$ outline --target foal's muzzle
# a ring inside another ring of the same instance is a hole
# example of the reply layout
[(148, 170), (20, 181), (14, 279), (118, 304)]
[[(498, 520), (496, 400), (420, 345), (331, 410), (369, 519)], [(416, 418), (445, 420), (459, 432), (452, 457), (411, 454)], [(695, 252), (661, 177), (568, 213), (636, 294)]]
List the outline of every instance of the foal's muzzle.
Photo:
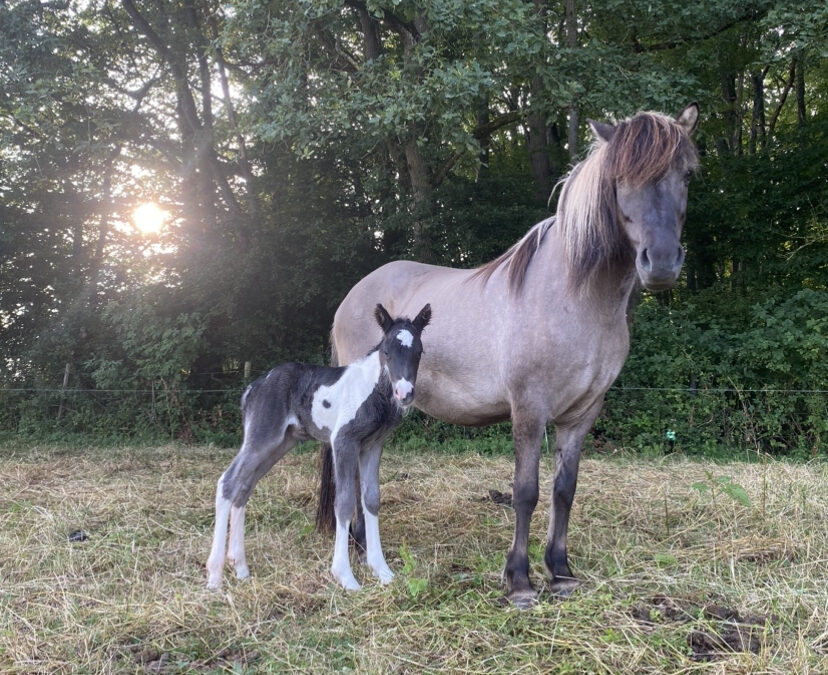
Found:
[(405, 379), (401, 379), (394, 383), (393, 393), (396, 400), (403, 407), (410, 405), (413, 401), (414, 397), (414, 384)]

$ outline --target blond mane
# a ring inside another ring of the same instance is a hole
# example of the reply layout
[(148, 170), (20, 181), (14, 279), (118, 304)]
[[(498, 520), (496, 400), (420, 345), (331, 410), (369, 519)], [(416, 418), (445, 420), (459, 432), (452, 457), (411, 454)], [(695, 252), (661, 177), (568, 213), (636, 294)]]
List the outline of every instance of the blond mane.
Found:
[(596, 140), (585, 159), (560, 181), (562, 190), (555, 216), (533, 226), (525, 236), (500, 256), (478, 268), (473, 277), (487, 282), (498, 268), (508, 266), (508, 281), (510, 289), (516, 293), (522, 288), (528, 268), (545, 235), (554, 224), (563, 235), (570, 284), (575, 288), (583, 287), (597, 269), (621, 262), (633, 254), (617, 220), (615, 189), (616, 182), (621, 180), (635, 188), (659, 179), (675, 165), (682, 162), (691, 167), (696, 163), (696, 150), (686, 130), (673, 119), (660, 113), (644, 112), (617, 124), (610, 141)]

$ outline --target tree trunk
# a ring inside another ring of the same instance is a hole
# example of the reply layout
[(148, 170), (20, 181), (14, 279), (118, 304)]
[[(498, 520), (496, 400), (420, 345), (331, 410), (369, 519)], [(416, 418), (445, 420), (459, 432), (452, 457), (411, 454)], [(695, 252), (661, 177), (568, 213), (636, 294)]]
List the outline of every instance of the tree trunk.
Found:
[(764, 149), (766, 144), (766, 123), (764, 101), (764, 83), (765, 71), (759, 72), (755, 72), (751, 74), (751, 80), (753, 87), (753, 107), (749, 143), (749, 153), (754, 155), (757, 149)]
[[(549, 199), (551, 188), (551, 174), (548, 150), (548, 142), (546, 117), (541, 111), (535, 111), (527, 116), (527, 123), (528, 131), (527, 146), (534, 183), (535, 199), (539, 204), (546, 205)], [(538, 105), (537, 100), (541, 95), (542, 85), (539, 78), (533, 78), (532, 85), (532, 105), (534, 109)]]
[(797, 120), (800, 125), (805, 124), (807, 116), (805, 101), (805, 85), (803, 55), (800, 51), (795, 58), (796, 69), (795, 84), (795, 92), (797, 108)]
[(433, 250), (426, 239), (425, 224), (430, 208), (432, 187), (427, 164), (417, 143), (416, 133), (412, 129), (412, 135), (404, 146), (407, 170), (410, 178), (414, 203), (413, 240), (413, 252), (415, 257), (422, 262), (429, 262), (433, 260)]
[[(568, 132), (568, 144), (570, 160), (573, 164), (576, 159), (578, 154), (578, 132), (580, 111), (576, 102), (572, 101), (569, 106), (568, 111), (569, 115)], [(575, 0), (565, 0), (565, 13), (566, 43), (568, 48), (573, 49), (577, 47), (577, 18), (575, 8)]]
[(726, 104), (723, 115), (725, 123), (725, 136), (719, 140), (719, 150), (721, 155), (730, 154), (734, 155), (738, 154), (739, 136), (739, 129), (738, 116), (736, 108), (737, 103), (736, 80), (735, 74), (731, 73), (723, 73), (721, 83), (722, 93), (722, 97)]

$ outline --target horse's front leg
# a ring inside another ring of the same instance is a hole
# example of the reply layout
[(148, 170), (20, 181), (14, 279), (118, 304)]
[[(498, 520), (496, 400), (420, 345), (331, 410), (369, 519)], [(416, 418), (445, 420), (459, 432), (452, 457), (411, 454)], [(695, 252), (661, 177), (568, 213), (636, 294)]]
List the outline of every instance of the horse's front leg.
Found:
[(558, 426), (556, 435), (555, 474), (550, 506), (548, 536), (544, 559), (545, 572), (549, 580), (551, 590), (555, 595), (568, 596), (580, 583), (573, 575), (568, 563), (567, 548), (567, 538), (569, 519), (576, 488), (580, 457), (584, 439), (601, 409), (602, 399), (577, 423), (570, 426)]
[(527, 608), (536, 602), (537, 594), (529, 579), (528, 542), (531, 518), (538, 500), (538, 476), (541, 439), (545, 429), (545, 420), (541, 415), (523, 413), (519, 411), (513, 414), (513, 434), (515, 446), (515, 470), (512, 502), (515, 514), (515, 528), (513, 542), (507, 557), (503, 577), (509, 599), (517, 608)]
[(359, 445), (347, 439), (338, 439), (332, 444), (335, 480), (335, 499), (334, 508), (336, 520), (334, 552), (330, 571), (338, 583), (348, 590), (359, 590), (360, 586), (353, 574), (350, 564), (348, 547), (350, 523), (354, 516), (357, 501), (356, 492)]
[(394, 575), (385, 560), (381, 545), (378, 521), (378, 515), (380, 506), (379, 467), (382, 450), (382, 443), (375, 443), (364, 446), (360, 454), (360, 475), (362, 504), (364, 517), (366, 548), (366, 561), (369, 567), (382, 584), (389, 584), (393, 579)]

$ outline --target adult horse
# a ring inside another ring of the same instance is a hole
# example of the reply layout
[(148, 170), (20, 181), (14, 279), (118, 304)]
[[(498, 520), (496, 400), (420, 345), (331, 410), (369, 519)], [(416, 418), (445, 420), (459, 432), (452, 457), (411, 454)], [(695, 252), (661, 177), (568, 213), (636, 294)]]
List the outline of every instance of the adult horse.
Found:
[[(597, 139), (586, 158), (564, 179), (556, 215), (539, 223), (499, 258), (470, 271), (404, 261), (390, 262), (356, 284), (337, 309), (332, 331), (334, 358), (342, 365), (362, 356), (378, 337), (366, 328), (370, 323), (366, 310), (379, 301), (393, 314), (410, 314), (430, 300), (435, 318), (424, 341), (415, 405), (430, 416), (458, 425), (486, 425), (512, 418), (516, 462), (513, 492), (515, 531), (503, 574), (509, 599), (520, 608), (532, 604), (537, 596), (529, 578), (528, 541), (531, 516), (538, 500), (538, 474), (541, 443), (548, 421), (556, 425), (556, 464), (544, 561), (552, 592), (566, 596), (579, 584), (568, 565), (566, 539), (583, 441), (599, 413), (606, 392), (622, 368), (629, 350), (628, 304), (637, 281), (653, 292), (673, 286), (685, 259), (680, 239), (686, 211), (688, 182), (699, 160), (691, 136), (698, 121), (698, 107), (694, 102), (675, 118), (648, 111), (616, 124), (589, 122)], [(330, 508), (331, 473), (324, 470), (318, 523), (326, 522)]]

